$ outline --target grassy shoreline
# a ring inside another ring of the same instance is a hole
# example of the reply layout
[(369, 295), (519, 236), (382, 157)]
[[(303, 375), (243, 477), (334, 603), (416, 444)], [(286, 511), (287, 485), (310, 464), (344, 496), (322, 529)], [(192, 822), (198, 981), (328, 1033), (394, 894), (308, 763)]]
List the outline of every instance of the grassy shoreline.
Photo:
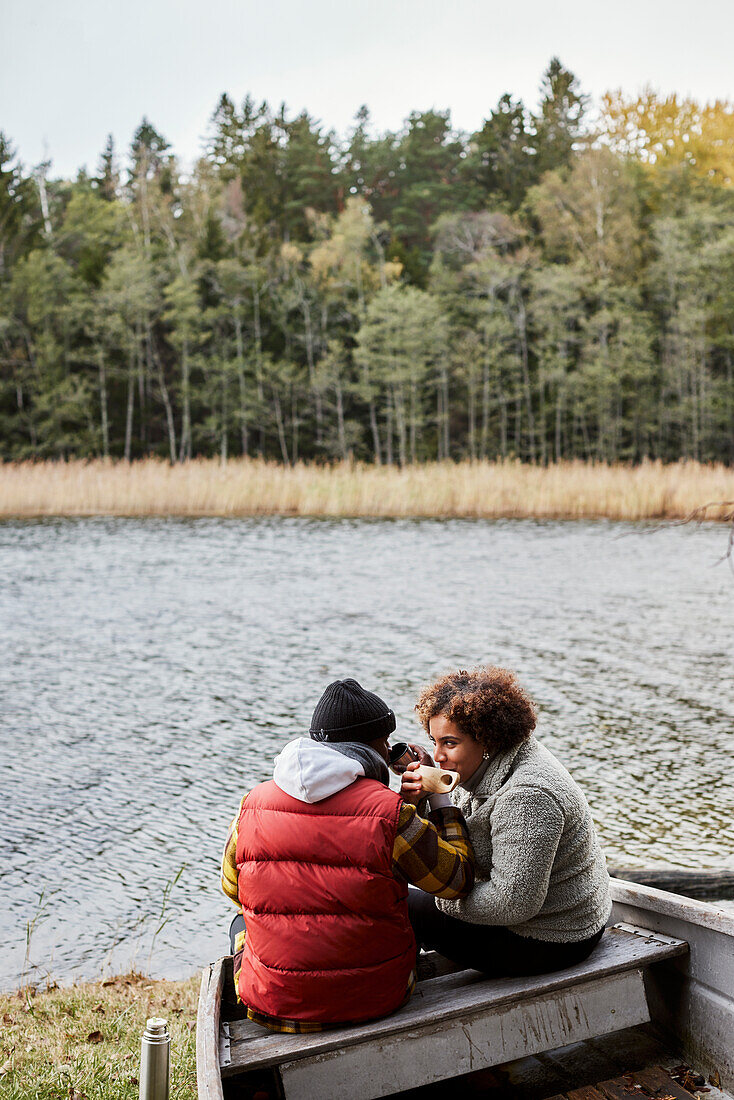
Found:
[(235, 459), (223, 465), (216, 460), (199, 459), (173, 467), (162, 460), (146, 459), (131, 463), (106, 461), (0, 463), (0, 518), (32, 518), (48, 516), (146, 516), (233, 517), (275, 515), (287, 516), (416, 518), (423, 517), (655, 520), (680, 520), (710, 502), (703, 519), (731, 521), (734, 504), (734, 468), (686, 461), (667, 465), (655, 461), (631, 466), (568, 462), (546, 467), (530, 466), (516, 461), (492, 462), (434, 463), (403, 468), (343, 463), (326, 466), (303, 464), (290, 467), (255, 459)]
[(140, 1045), (146, 1019), (152, 1015), (167, 1018), (171, 1040), (171, 1100), (196, 1100), (195, 1025), (200, 975), (181, 981), (153, 980), (135, 973), (62, 988), (49, 988), (45, 993), (27, 988), (11, 994), (0, 994), (0, 1095), (5, 1100), (121, 1100), (138, 1100)]

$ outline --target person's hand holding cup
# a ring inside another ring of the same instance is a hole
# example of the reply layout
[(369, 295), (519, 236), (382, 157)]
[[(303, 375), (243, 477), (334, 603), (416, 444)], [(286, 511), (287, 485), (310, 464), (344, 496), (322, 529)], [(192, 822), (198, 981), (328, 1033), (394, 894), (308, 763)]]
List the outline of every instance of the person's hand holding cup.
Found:
[(415, 759), (408, 763), (406, 768), (401, 777), (401, 789), (400, 793), (403, 800), (416, 805), (426, 797), (423, 787), (422, 778), (418, 769), (422, 766), (434, 767), (434, 762), (431, 756), (421, 746), (410, 744), (410, 748), (415, 755)]

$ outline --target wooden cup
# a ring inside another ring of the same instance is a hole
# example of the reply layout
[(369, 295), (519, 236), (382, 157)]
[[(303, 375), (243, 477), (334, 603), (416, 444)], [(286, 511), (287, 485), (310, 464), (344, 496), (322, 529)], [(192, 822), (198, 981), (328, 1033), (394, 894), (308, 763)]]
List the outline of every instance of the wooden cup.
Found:
[(459, 772), (422, 765), (417, 770), (421, 777), (423, 793), (448, 793), (454, 789), (460, 780)]

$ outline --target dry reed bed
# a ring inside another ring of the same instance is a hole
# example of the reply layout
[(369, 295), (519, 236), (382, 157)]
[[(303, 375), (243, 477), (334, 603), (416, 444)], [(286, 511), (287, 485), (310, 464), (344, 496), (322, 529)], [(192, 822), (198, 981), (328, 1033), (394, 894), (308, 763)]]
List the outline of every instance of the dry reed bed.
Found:
[(681, 519), (711, 501), (704, 518), (730, 520), (734, 498), (734, 469), (720, 465), (644, 463), (635, 467), (570, 462), (543, 468), (512, 461), (429, 464), (402, 469), (343, 463), (327, 466), (300, 464), (290, 467), (254, 459), (227, 462), (199, 459), (179, 466), (148, 458), (134, 463), (93, 461), (0, 463), (0, 517), (120, 515), (125, 516), (228, 516), (291, 515), (346, 517), (452, 517)]

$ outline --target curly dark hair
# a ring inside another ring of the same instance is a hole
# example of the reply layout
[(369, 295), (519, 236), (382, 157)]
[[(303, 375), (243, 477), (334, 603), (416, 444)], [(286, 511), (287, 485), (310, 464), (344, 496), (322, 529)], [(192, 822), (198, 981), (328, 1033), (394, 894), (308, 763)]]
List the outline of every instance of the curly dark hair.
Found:
[(487, 665), (470, 671), (459, 670), (447, 674), (422, 690), (415, 708), (424, 728), (429, 733), (429, 719), (440, 714), (453, 722), (464, 733), (469, 735), (492, 751), (507, 751), (518, 746), (529, 738), (536, 724), (536, 714), (534, 704), (518, 682), (515, 673), (507, 669)]

